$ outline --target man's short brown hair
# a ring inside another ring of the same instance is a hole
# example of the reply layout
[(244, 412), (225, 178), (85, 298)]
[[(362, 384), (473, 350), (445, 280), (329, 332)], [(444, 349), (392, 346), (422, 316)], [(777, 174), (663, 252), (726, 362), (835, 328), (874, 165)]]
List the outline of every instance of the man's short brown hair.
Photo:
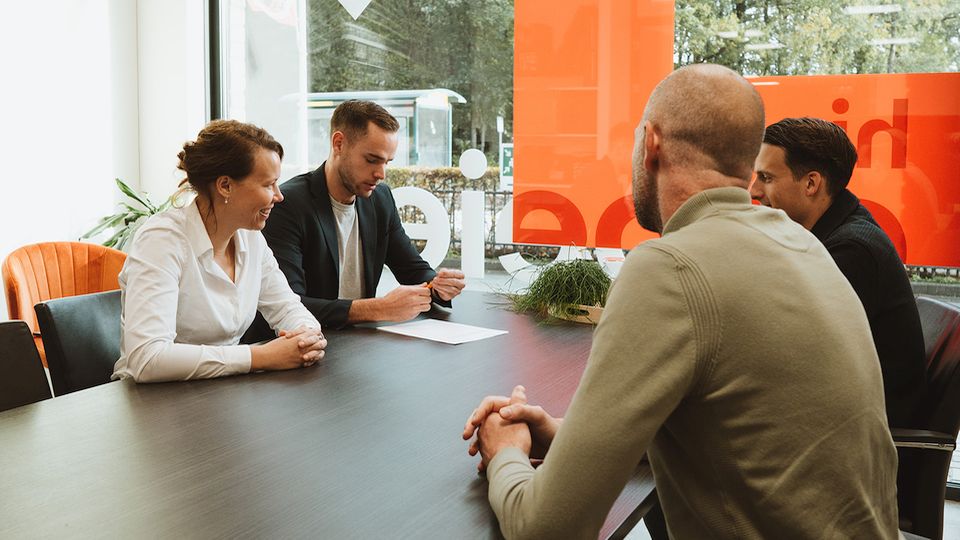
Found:
[(784, 150), (787, 165), (796, 180), (812, 171), (817, 171), (825, 178), (829, 195), (834, 197), (847, 186), (852, 175), (857, 159), (857, 152), (845, 131), (835, 124), (818, 118), (802, 117), (804, 118), (786, 118), (767, 127), (765, 131), (763, 143), (780, 147)]
[(331, 132), (340, 131), (346, 135), (348, 139), (355, 139), (363, 137), (366, 133), (370, 122), (387, 132), (394, 133), (399, 130), (399, 124), (395, 117), (380, 105), (371, 101), (357, 100), (348, 100), (341, 103), (335, 110), (331, 119)]

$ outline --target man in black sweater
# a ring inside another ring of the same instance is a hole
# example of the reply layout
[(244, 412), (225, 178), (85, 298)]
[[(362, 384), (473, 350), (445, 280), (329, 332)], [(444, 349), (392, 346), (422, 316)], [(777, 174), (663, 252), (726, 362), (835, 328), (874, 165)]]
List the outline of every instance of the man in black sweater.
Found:
[(755, 167), (756, 178), (751, 187), (751, 196), (764, 205), (782, 209), (789, 217), (809, 230), (823, 243), (859, 297), (869, 321), (883, 376), (889, 427), (910, 427), (925, 388), (924, 343), (918, 310), (903, 263), (889, 238), (854, 194), (846, 189), (857, 160), (856, 150), (843, 130), (835, 124), (815, 118), (787, 118), (767, 127)]

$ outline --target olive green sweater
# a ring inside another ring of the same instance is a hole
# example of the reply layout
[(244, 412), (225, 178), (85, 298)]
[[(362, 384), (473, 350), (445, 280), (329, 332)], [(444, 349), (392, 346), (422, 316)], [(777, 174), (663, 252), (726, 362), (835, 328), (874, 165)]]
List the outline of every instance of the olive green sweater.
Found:
[[(488, 464), (489, 498), (507, 538), (595, 538), (613, 502), (648, 450), (667, 524), (673, 538), (897, 538), (896, 456), (886, 421), (880, 369), (867, 320), (857, 296), (819, 241), (780, 211), (752, 205), (746, 189), (719, 188), (703, 192), (689, 199), (666, 224), (663, 237), (640, 245), (630, 253), (610, 293), (606, 309), (595, 332), (587, 369), (543, 465), (534, 471), (520, 449), (504, 449)], [(520, 381), (535, 393), (536, 381)]]

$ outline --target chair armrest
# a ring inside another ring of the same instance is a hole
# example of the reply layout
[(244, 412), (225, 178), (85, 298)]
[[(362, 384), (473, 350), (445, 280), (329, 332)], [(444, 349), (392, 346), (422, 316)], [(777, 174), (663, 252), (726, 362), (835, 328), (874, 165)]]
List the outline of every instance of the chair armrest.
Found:
[(900, 534), (903, 540), (929, 540), (928, 538), (900, 530)]
[(918, 448), (940, 450), (951, 452), (956, 448), (956, 439), (952, 436), (945, 433), (925, 430), (921, 430), (894, 428), (891, 432), (896, 447)]

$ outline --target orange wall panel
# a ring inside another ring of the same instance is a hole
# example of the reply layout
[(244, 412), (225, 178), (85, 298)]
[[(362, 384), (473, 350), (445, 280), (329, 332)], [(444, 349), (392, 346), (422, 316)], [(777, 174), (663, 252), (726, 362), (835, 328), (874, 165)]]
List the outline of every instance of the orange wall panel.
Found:
[(960, 266), (960, 107), (960, 74), (955, 73), (769, 77), (753, 79), (764, 100), (768, 124), (789, 116), (814, 116), (835, 122), (845, 129), (857, 149), (859, 158), (848, 188), (863, 199), (891, 238), (897, 243), (908, 264)]
[[(638, 227), (633, 217), (630, 183), (633, 133), (652, 88), (673, 69), (674, 4), (672, 0), (569, 0), (562, 2), (527, 0), (516, 3), (514, 126), (515, 161), (514, 241), (524, 243), (630, 248), (655, 235)], [(909, 264), (960, 266), (960, 73), (770, 77), (751, 79), (764, 99), (768, 123), (790, 116), (815, 116), (838, 122), (849, 133), (861, 156), (849, 188), (867, 204)]]
[[(622, 221), (626, 210), (632, 216), (632, 203), (620, 200), (630, 193), (630, 161), (634, 126), (641, 116), (646, 98), (660, 79), (672, 69), (673, 0), (600, 1), (594, 0), (526, 0), (515, 4), (514, 142), (516, 153), (514, 215), (514, 240), (522, 243), (596, 245), (597, 224), (605, 214), (608, 222)], [(625, 230), (622, 222), (610, 236), (631, 246), (652, 235), (631, 220)], [(546, 209), (555, 213), (555, 217), (540, 211)]]

